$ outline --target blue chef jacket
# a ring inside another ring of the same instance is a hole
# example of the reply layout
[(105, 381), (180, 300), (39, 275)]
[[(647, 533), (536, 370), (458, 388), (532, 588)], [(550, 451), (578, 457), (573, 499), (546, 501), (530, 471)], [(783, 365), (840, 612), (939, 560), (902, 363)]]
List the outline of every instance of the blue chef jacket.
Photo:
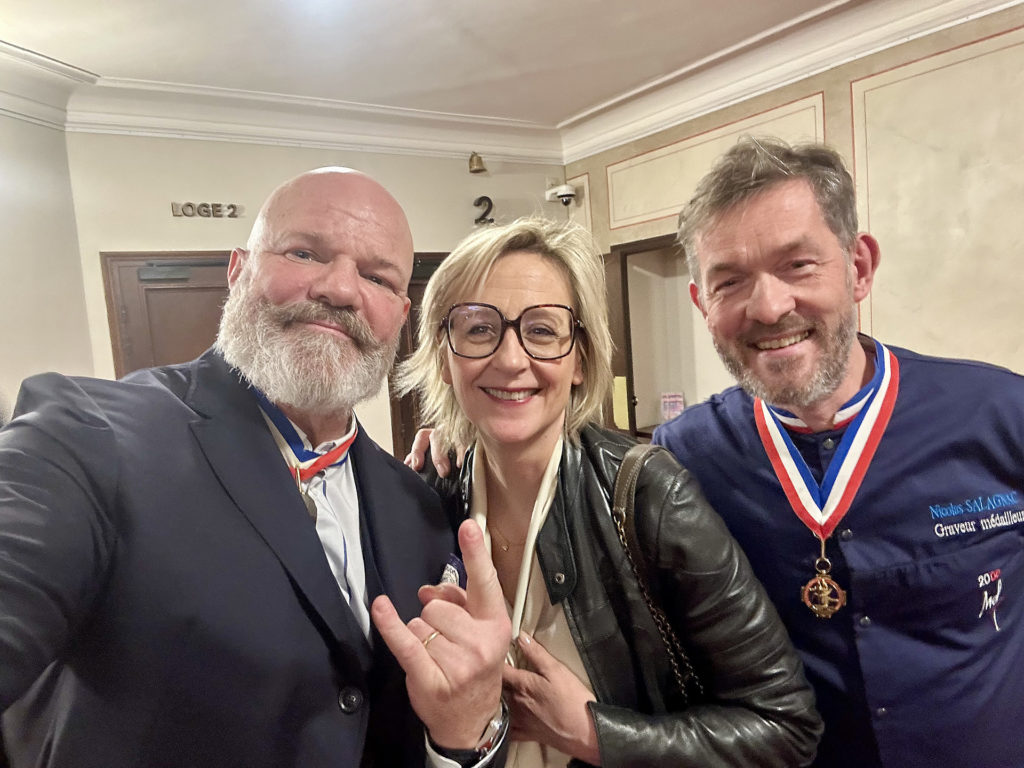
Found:
[[(791, 510), (756, 430), (752, 398), (736, 386), (690, 408), (655, 431), (653, 442), (667, 446), (700, 481), (706, 495), (744, 549), (786, 624), (816, 690), (826, 729), (815, 765), (824, 768), (1024, 768), (1024, 402), (1024, 378), (1001, 368), (975, 362), (934, 358), (891, 347), (900, 364), (899, 392), (891, 419), (851, 507), (826, 544), (834, 580), (847, 591), (848, 604), (830, 619), (817, 618), (801, 601), (801, 588), (813, 576), (820, 543)], [(819, 483), (846, 430), (841, 429), (813, 434), (789, 434)]]

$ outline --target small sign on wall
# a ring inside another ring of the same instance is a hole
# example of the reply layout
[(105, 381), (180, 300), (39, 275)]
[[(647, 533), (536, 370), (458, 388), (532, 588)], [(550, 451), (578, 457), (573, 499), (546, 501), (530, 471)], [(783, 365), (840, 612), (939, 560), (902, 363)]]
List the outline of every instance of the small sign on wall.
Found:
[(197, 203), (191, 202), (171, 202), (172, 217), (227, 218), (238, 218), (244, 215), (244, 207), (237, 204), (216, 202), (212, 203), (204, 202)]
[(663, 423), (675, 418), (682, 413), (686, 406), (685, 394), (681, 392), (663, 392), (661, 395), (661, 407), (660, 405), (661, 420)]

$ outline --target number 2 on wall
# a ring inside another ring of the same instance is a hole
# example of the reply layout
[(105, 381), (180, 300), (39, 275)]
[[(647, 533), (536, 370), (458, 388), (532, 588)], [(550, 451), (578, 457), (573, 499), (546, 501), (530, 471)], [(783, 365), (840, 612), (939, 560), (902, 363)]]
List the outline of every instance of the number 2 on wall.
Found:
[(493, 223), (494, 219), (489, 217), (493, 207), (493, 201), (487, 196), (480, 196), (474, 200), (473, 205), (476, 207), (482, 207), (483, 211), (474, 221), (475, 224), (486, 224)]

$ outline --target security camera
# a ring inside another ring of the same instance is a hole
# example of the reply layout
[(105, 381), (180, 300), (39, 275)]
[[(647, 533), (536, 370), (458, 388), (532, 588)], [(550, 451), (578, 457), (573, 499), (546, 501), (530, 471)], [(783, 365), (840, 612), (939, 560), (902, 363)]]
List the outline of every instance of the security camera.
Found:
[(576, 189), (571, 185), (565, 184), (550, 188), (545, 193), (545, 199), (552, 202), (556, 200), (560, 201), (565, 206), (569, 206), (576, 196)]

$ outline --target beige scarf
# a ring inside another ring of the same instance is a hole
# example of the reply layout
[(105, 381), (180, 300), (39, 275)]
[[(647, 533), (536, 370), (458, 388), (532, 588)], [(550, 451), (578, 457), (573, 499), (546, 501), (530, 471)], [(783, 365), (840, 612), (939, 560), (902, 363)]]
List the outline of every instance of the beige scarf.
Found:
[[(521, 631), (530, 635), (563, 664), (592, 692), (592, 687), (580, 656), (573, 641), (561, 606), (550, 604), (535, 548), (536, 538), (545, 521), (555, 494), (563, 444), (561, 437), (557, 443), (541, 482), (532, 512), (513, 604), (506, 602), (512, 621), (513, 641)], [(534, 742), (511, 742), (506, 768), (565, 768), (571, 758), (549, 746)], [(491, 553), (491, 537), (487, 527), (486, 466), (482, 444), (477, 443), (472, 471), (471, 517), (482, 527), (487, 547)], [(517, 643), (512, 642), (506, 662), (517, 668), (527, 668)]]

